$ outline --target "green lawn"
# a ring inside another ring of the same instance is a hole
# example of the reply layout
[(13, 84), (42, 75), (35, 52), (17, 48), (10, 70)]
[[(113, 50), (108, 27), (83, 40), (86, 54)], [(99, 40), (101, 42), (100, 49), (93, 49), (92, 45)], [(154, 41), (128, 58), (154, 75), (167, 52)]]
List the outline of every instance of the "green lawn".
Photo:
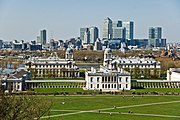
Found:
[[(97, 96), (92, 96), (88, 95), (90, 96), (43, 96), (42, 95), (43, 99), (52, 100), (53, 104), (51, 111), (47, 114), (45, 116), (57, 115), (61, 115), (63, 116), (59, 116), (50, 118), (50, 120), (179, 120), (179, 118), (171, 117), (174, 116), (179, 116), (180, 118), (180, 111), (179, 107), (180, 105), (180, 96), (134, 96), (136, 97), (130, 96), (107, 95), (105, 96), (101, 95)], [(138, 115), (133, 115), (133, 113), (147, 114), (166, 115), (170, 115), (170, 117), (151, 116), (147, 115), (148, 116)], [(161, 102), (161, 104), (152, 105), (138, 106), (131, 107), (127, 108), (127, 106), (147, 104), (152, 103), (159, 103), (157, 102)], [(165, 103), (163, 105), (162, 102), (171, 102), (174, 101), (179, 101), (179, 102), (175, 103)], [(113, 114), (113, 112), (118, 112), (127, 113), (125, 114)], [(101, 113), (98, 113), (99, 109), (104, 109), (106, 108), (110, 108), (106, 110), (101, 110)], [(134, 112), (131, 114), (127, 114), (129, 110)], [(102, 113), (104, 112), (112, 112), (112, 115), (109, 115), (109, 113)], [(118, 108), (118, 107), (126, 106), (125, 108)], [(68, 110), (77, 110), (75, 111), (66, 111)], [(95, 110), (94, 112), (90, 111), (88, 110)], [(70, 115), (69, 113), (76, 113)], [(116, 109), (113, 107), (116, 106)], [(64, 102), (64, 104), (61, 103)], [(65, 114), (67, 115), (62, 115)]]
[(180, 92), (180, 88), (147, 88), (143, 89), (136, 89), (130, 91), (132, 92)]
[(81, 88), (36, 88), (32, 91), (37, 92), (94, 92), (90, 90), (84, 90)]
[[(81, 88), (36, 88), (32, 91), (37, 92), (95, 92), (92, 90), (84, 90)], [(176, 92), (180, 93), (180, 88), (147, 88), (145, 89), (133, 89), (129, 91), (125, 91), (128, 92), (141, 92), (139, 93), (144, 92)], [(64, 83), (66, 84), (61, 83), (61, 85), (71, 85), (72, 87), (72, 84), (70, 84)], [(78, 84), (73, 84), (74, 86), (79, 84), (77, 83)], [(58, 83), (54, 83), (52, 84), (56, 84)], [(98, 92), (100, 91), (95, 91)]]

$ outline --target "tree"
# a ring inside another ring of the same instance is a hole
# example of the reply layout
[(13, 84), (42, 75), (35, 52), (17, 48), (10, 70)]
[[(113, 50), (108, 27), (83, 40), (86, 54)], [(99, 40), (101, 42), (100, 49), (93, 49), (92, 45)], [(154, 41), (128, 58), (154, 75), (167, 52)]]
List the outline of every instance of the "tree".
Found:
[(139, 67), (135, 67), (134, 70), (134, 76), (135, 78), (139, 78), (140, 76), (140, 68)]
[(50, 110), (51, 106), (51, 102), (48, 101), (41, 98), (36, 97), (36, 96), (18, 95), (7, 95), (1, 94), (0, 99), (0, 118), (3, 120), (27, 120), (40, 119), (40, 117), (41, 117)]

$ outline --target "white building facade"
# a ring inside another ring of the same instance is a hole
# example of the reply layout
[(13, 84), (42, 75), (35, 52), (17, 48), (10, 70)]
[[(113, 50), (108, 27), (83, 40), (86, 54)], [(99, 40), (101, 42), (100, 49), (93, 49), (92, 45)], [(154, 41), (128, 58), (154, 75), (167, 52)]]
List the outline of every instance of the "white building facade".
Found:
[(115, 70), (110, 70), (105, 67), (101, 66), (100, 70), (98, 71), (95, 70), (97, 69), (93, 69), (90, 71), (86, 71), (85, 75), (86, 87), (87, 90), (94, 90), (111, 91), (128, 90), (132, 89), (131, 88), (131, 78), (129, 73), (123, 70), (119, 71)]
[(30, 58), (27, 62), (26, 60), (26, 65), (27, 69), (31, 70), (33, 78), (35, 77), (40, 78), (48, 78), (55, 77), (53, 78), (64, 77), (79, 77), (79, 69), (75, 63), (75, 61), (73, 59), (73, 50), (69, 48), (68, 47), (65, 53), (65, 59), (61, 59), (56, 56), (58, 55), (51, 57), (46, 58), (34, 57)]
[(106, 48), (104, 54), (104, 60), (103, 65), (109, 68), (109, 69), (122, 68), (141, 68), (139, 69), (147, 68), (151, 68), (149, 69), (155, 68), (159, 69), (161, 68), (160, 63), (161, 62), (156, 61), (152, 58), (147, 58), (131, 57), (127, 58), (115, 57), (112, 56), (112, 50), (110, 48)]
[(180, 68), (169, 68), (171, 69), (167, 70), (167, 80), (170, 81), (180, 81)]

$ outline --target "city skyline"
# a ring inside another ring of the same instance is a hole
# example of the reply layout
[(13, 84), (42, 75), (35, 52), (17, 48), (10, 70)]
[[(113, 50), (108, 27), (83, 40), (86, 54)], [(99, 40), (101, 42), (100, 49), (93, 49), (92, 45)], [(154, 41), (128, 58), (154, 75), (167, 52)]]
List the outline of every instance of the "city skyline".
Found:
[(79, 30), (81, 27), (96, 26), (99, 28), (100, 34), (99, 38), (102, 38), (103, 25), (103, 21), (107, 16), (115, 20), (130, 21), (134, 21), (134, 38), (148, 38), (148, 33), (149, 27), (162, 27), (162, 37), (167, 38), (167, 42), (179, 42), (180, 34), (178, 34), (178, 28), (180, 28), (180, 13), (177, 11), (180, 10), (180, 2), (177, 0), (154, 0), (148, 1), (138, 0), (132, 1), (134, 0), (119, 0), (121, 1), (115, 0), (110, 2), (106, 0), (100, 0), (96, 1), (94, 0), (90, 1), (86, 1), (80, 0), (77, 2), (74, 0), (70, 1), (60, 0), (62, 1), (54, 0), (53, 2), (49, 0), (39, 0), (37, 1), (33, 0), (29, 1), (25, 0), (18, 0), (14, 1), (10, 0), (0, 0), (0, 39), (5, 40), (23, 39), (27, 41), (35, 40), (41, 29), (46, 29), (48, 34), (48, 42), (51, 37), (57, 39), (61, 39), (65, 40), (70, 38), (79, 36)]

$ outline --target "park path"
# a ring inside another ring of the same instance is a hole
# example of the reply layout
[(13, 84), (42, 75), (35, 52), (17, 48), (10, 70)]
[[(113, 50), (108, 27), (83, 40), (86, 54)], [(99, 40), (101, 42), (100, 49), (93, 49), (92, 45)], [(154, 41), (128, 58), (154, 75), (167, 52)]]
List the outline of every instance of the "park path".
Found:
[[(81, 111), (74, 112), (70, 113), (67, 113), (55, 115), (46, 116), (40, 117), (42, 118), (40, 119), (47, 118), (57, 117), (70, 115), (83, 113), (92, 112), (99, 112), (99, 110), (102, 111), (110, 110), (115, 109), (114, 107), (110, 107), (112, 108), (106, 108), (93, 110)], [(126, 108), (138, 107), (145, 106), (156, 105), (167, 104), (176, 103), (180, 102), (180, 99), (179, 101), (175, 101), (161, 102), (152, 103), (142, 104), (135, 105), (123, 106), (119, 106), (121, 107), (116, 106), (116, 110), (117, 109), (124, 108)], [(164, 117), (165, 117), (165, 115), (161, 115)], [(150, 114), (148, 115), (152, 115), (154, 114)], [(180, 117), (180, 116), (176, 116), (179, 117)], [(138, 116), (138, 113), (137, 114)], [(155, 117), (155, 114), (154, 115)]]
[(149, 116), (160, 117), (164, 117), (168, 118), (166, 117), (173, 118), (180, 118), (180, 116), (168, 115), (154, 114), (149, 114), (135, 113), (130, 113), (116, 112), (100, 112), (103, 114), (111, 114), (109, 115), (115, 114), (119, 114), (120, 115), (121, 114), (126, 115), (130, 115), (143, 116)]

